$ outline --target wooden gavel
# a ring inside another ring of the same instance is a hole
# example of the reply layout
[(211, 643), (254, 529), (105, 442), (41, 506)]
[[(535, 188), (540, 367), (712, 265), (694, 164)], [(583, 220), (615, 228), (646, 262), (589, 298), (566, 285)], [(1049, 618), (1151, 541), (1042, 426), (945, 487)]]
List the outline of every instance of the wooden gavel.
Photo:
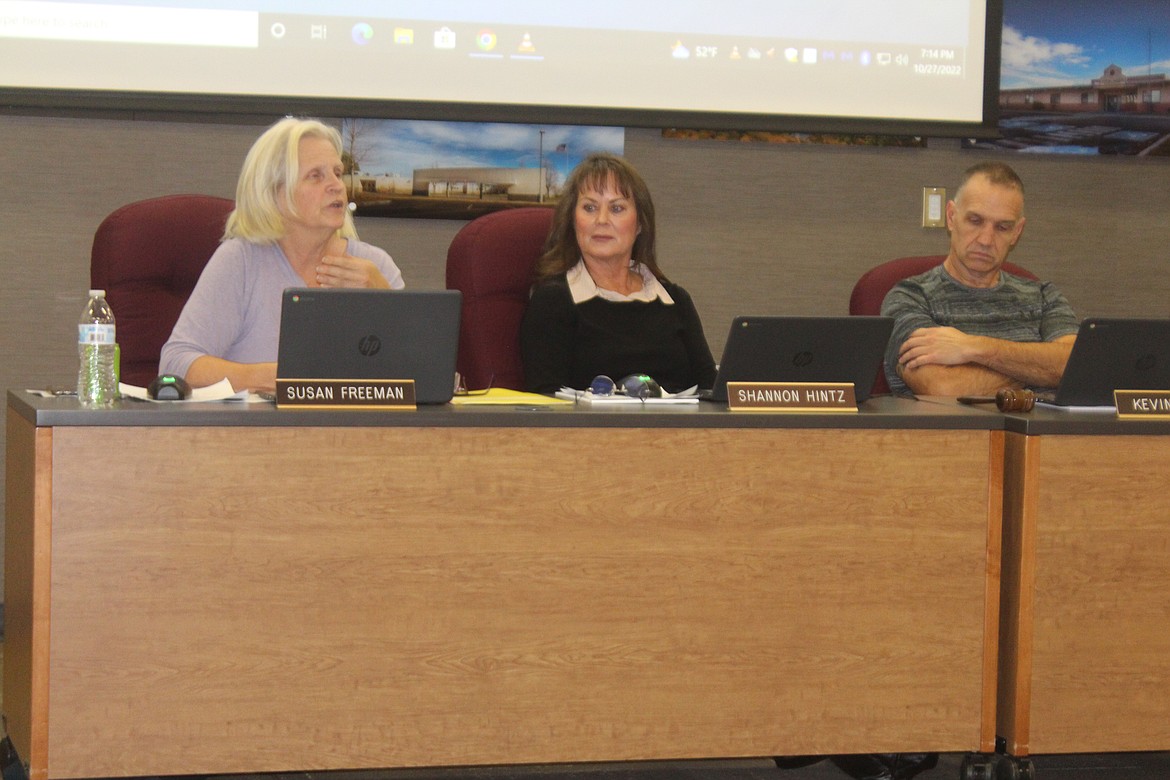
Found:
[(1029, 412), (1034, 408), (1036, 401), (1036, 393), (1030, 390), (1023, 389), (1001, 388), (994, 397), (972, 396), (962, 396), (957, 399), (959, 403), (970, 404), (994, 403), (1001, 412)]

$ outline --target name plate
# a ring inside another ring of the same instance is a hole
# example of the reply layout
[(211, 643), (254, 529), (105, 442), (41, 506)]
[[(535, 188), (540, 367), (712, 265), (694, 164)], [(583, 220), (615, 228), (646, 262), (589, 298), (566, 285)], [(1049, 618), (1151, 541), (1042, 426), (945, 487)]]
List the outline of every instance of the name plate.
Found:
[(325, 379), (278, 379), (276, 381), (276, 404), (278, 408), (315, 409), (355, 409), (410, 410), (416, 409), (414, 380), (372, 379), (331, 380)]
[(733, 411), (807, 412), (858, 412), (853, 383), (786, 383), (764, 382), (728, 382), (728, 408)]
[(1143, 419), (1170, 419), (1170, 390), (1114, 390), (1114, 398), (1118, 418)]

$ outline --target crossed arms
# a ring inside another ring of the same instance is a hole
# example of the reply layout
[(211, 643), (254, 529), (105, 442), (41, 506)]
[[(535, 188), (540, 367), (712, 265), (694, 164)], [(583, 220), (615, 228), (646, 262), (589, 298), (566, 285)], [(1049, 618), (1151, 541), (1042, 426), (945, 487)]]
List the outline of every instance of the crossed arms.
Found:
[(902, 345), (897, 366), (899, 376), (916, 395), (976, 395), (991, 394), (1003, 387), (1054, 387), (1059, 383), (1076, 335), (1065, 335), (1048, 342), (1019, 342), (967, 334), (952, 327), (925, 327), (914, 330)]

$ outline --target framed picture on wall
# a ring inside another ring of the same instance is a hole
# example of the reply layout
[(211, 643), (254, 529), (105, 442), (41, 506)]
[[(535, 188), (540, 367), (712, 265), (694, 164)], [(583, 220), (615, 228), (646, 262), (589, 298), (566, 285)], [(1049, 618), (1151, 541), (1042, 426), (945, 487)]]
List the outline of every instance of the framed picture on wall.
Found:
[(1132, 155), (1170, 158), (1170, 3), (1165, 0), (1116, 0), (1104, 4), (1096, 0), (1004, 0), (999, 127), (1001, 138), (968, 142), (970, 148), (1066, 155)]
[(621, 154), (624, 149), (624, 128), (610, 127), (395, 120), (352, 118), (342, 120), (343, 162), (347, 187), (358, 216), (471, 219), (493, 210), (554, 203), (568, 174), (588, 154), (599, 151)]
[(783, 132), (760, 131), (702, 130), (669, 128), (662, 131), (663, 138), (690, 140), (709, 140), (732, 141), (743, 143), (797, 144), (842, 145), (851, 146), (900, 147), (926, 147), (926, 139), (921, 136), (862, 134)]

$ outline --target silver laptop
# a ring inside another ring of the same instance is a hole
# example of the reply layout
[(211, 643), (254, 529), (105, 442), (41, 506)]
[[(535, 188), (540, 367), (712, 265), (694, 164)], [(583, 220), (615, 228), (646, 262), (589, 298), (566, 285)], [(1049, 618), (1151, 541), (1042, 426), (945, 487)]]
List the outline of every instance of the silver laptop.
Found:
[(1131, 390), (1170, 390), (1170, 319), (1087, 318), (1082, 322), (1059, 386), (1054, 394), (1040, 394), (1039, 399), (1058, 406), (1114, 406), (1114, 389)]
[(830, 382), (853, 383), (856, 400), (860, 403), (870, 396), (894, 322), (892, 318), (873, 316), (810, 317), (794, 316), (740, 316), (733, 320), (725, 345), (714, 386), (700, 397), (715, 401), (727, 402), (727, 382), (732, 381), (763, 382)]
[(448, 403), (453, 394), (462, 294), (455, 290), (438, 291), (290, 288), (283, 293), (276, 376), (282, 379), (413, 379), (416, 404)]

